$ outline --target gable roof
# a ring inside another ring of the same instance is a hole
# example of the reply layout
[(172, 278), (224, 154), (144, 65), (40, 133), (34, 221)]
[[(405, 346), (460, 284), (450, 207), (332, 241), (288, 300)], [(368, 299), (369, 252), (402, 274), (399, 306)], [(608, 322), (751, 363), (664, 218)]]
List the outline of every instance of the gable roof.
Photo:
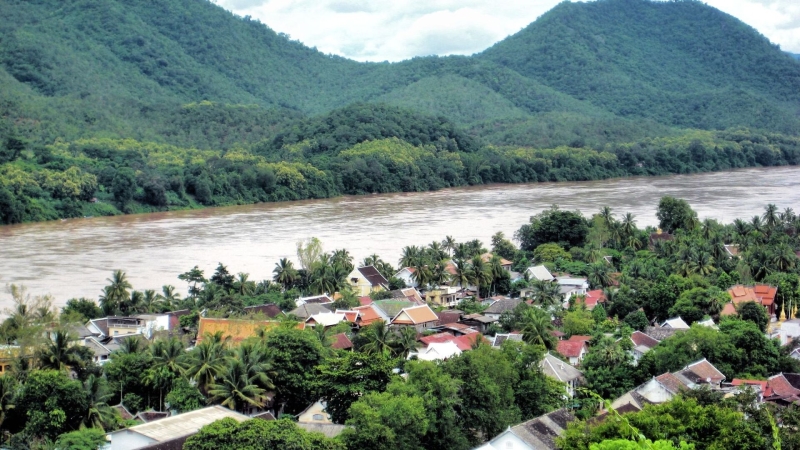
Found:
[(200, 317), (198, 327), (197, 342), (201, 342), (204, 338), (206, 334), (214, 334), (221, 331), (225, 338), (230, 337), (232, 342), (240, 342), (245, 339), (257, 336), (257, 330), (264, 328), (275, 328), (280, 323), (273, 321), (250, 320)]
[(501, 314), (504, 312), (513, 310), (516, 307), (523, 301), (519, 298), (515, 298), (513, 299), (504, 299), (498, 300), (492, 303), (483, 313), (486, 314)]
[(372, 302), (372, 306), (380, 309), (381, 315), (387, 318), (387, 320), (394, 317), (405, 308), (417, 306), (414, 302), (403, 300), (388, 299), (386, 300), (380, 300)]
[(731, 287), (727, 292), (732, 298), (732, 302), (737, 305), (741, 303), (751, 301), (756, 302), (764, 306), (768, 306), (773, 304), (777, 291), (777, 287), (763, 284), (759, 284), (752, 286), (736, 285)]
[(264, 304), (253, 306), (248, 306), (243, 309), (246, 314), (263, 314), (269, 318), (273, 318), (283, 314), (279, 306), (273, 303)]
[(455, 343), (461, 351), (467, 351), (472, 349), (474, 345), (478, 342), (478, 339), (485, 343), (490, 343), (482, 334), (478, 333), (470, 333), (472, 334), (467, 334), (454, 338), (451, 342)]
[(353, 343), (345, 333), (339, 333), (331, 337), (331, 348), (336, 349), (349, 349), (353, 348)]
[(353, 308), (354, 311), (358, 312), (359, 316), (357, 320), (361, 326), (365, 326), (370, 324), (376, 321), (381, 320), (388, 321), (388, 318), (381, 315), (381, 311), (373, 305), (366, 305)]
[(322, 304), (331, 303), (334, 301), (328, 295), (324, 294), (319, 295), (304, 297), (300, 297), (297, 299), (295, 301), (297, 305), (310, 304)]
[(331, 312), (330, 305), (333, 303), (305, 303), (288, 312), (287, 314), (296, 316), (304, 320), (316, 314), (329, 313)]
[(763, 397), (768, 397), (772, 396), (772, 390), (769, 385), (769, 381), (759, 380), (751, 380), (734, 378), (731, 383), (731, 385), (736, 386), (758, 386)]
[(601, 289), (597, 289), (595, 290), (587, 291), (584, 296), (577, 296), (575, 299), (575, 305), (585, 304), (587, 310), (592, 310), (596, 307), (598, 303), (603, 303), (607, 300), (604, 291)]
[(462, 352), (454, 342), (442, 342), (440, 343), (431, 343), (426, 348), (421, 350), (417, 353), (413, 352), (409, 353), (409, 358), (416, 356), (418, 359), (427, 361), (440, 360), (461, 354)]
[(543, 265), (534, 266), (527, 268), (526, 272), (530, 274), (530, 276), (536, 279), (544, 281), (551, 281), (555, 279), (551, 272)]
[(557, 342), (557, 351), (562, 355), (568, 358), (576, 358), (580, 357), (582, 353), (586, 350), (586, 341), (567, 341), (561, 340)]
[(667, 320), (661, 324), (662, 328), (671, 328), (677, 330), (687, 330), (691, 327), (680, 317), (676, 317)]
[(568, 341), (573, 342), (587, 342), (592, 340), (592, 336), (584, 335), (572, 335), (568, 340)]
[(452, 333), (446, 332), (441, 332), (432, 335), (420, 337), (418, 341), (426, 345), (434, 343), (438, 343), (447, 342), (453, 341), (456, 337)]
[(388, 286), (389, 282), (374, 266), (370, 265), (371, 266), (366, 266), (357, 268), (358, 272), (369, 282), (371, 286)]
[(232, 418), (238, 422), (242, 422), (249, 419), (249, 417), (217, 405), (173, 416), (109, 433), (112, 443), (114, 435), (133, 432), (158, 442), (162, 442), (196, 433), (204, 426), (224, 418)]
[(646, 326), (644, 333), (649, 336), (659, 341), (662, 341), (672, 336), (678, 331), (673, 328), (666, 328), (658, 326)]
[(677, 394), (682, 390), (690, 387), (674, 374), (667, 372), (655, 378), (660, 384), (672, 394)]
[[(494, 255), (491, 253), (485, 253), (480, 256), (483, 262), (487, 263), (488, 262), (492, 259)], [(513, 262), (501, 257), (500, 258), (500, 263), (502, 266), (511, 265), (513, 264)]]
[(316, 324), (322, 325), (323, 327), (327, 327), (335, 325), (343, 321), (346, 321), (346, 314), (340, 313), (326, 312), (310, 316), (305, 322), (308, 323), (313, 321), (315, 325)]
[(541, 416), (511, 427), (510, 431), (519, 438), (536, 450), (546, 450), (557, 449), (555, 439), (563, 433), (569, 423), (575, 420), (575, 416), (567, 409), (560, 409)]
[(539, 366), (544, 374), (556, 379), (561, 382), (568, 382), (579, 378), (582, 376), (582, 372), (569, 364), (548, 353), (547, 353), (540, 362)]
[(500, 347), (505, 340), (512, 341), (521, 342), (523, 339), (523, 335), (519, 333), (512, 332), (507, 334), (501, 333), (497, 333), (494, 337), (492, 344), (493, 347)]
[(800, 389), (794, 388), (782, 373), (769, 377), (769, 385), (772, 390), (772, 397), (788, 398), (800, 396)]
[(420, 305), (418, 306), (408, 307), (401, 310), (391, 321), (392, 324), (407, 324), (416, 325), (430, 322), (434, 322), (438, 320), (438, 318), (431, 308), (427, 305)]
[(682, 375), (692, 382), (697, 384), (710, 382), (714, 384), (717, 384), (725, 380), (725, 375), (723, 374), (706, 359), (704, 357), (703, 359), (694, 363), (690, 364), (683, 369), (678, 374)]
[(648, 335), (642, 332), (637, 330), (631, 334), (630, 338), (633, 342), (635, 347), (642, 346), (652, 348), (658, 345), (659, 341)]

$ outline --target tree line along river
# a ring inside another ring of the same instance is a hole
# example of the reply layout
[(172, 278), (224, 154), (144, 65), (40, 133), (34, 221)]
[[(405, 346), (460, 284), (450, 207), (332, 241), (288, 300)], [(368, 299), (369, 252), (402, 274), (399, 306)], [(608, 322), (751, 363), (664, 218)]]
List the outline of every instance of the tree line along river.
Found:
[[(176, 276), (197, 264), (209, 276), (220, 261), (233, 273), (246, 272), (256, 281), (271, 277), (275, 262), (284, 257), (295, 259), (295, 242), (313, 236), (322, 240), (326, 251), (346, 247), (357, 261), (374, 252), (394, 265), (405, 245), (424, 245), (450, 234), (458, 241), (480, 239), (488, 246), (491, 235), (500, 230), (509, 237), (534, 214), (554, 204), (589, 215), (608, 205), (616, 214), (633, 213), (640, 227), (658, 224), (654, 213), (659, 199), (666, 195), (686, 199), (702, 219), (708, 217), (725, 222), (760, 214), (767, 203), (800, 210), (800, 167), (780, 167), (661, 177), (643, 177), (583, 182), (494, 185), (449, 189), (433, 192), (386, 194), (146, 214), (0, 226), (0, 288), (10, 283), (25, 285), (31, 295), (52, 294), (58, 307), (74, 296), (97, 299), (113, 269), (123, 269), (136, 290), (157, 289), (170, 283), (185, 294), (186, 286)], [(11, 307), (11, 295), (0, 289), (0, 310)]]

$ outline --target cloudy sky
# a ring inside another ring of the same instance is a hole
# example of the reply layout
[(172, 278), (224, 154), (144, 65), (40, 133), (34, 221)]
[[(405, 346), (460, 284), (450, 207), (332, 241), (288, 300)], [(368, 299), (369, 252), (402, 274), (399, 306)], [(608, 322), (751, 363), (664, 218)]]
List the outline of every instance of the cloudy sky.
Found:
[[(516, 32), (559, 3), (559, 0), (212, 0), (225, 8), (241, 16), (250, 15), (272, 28), (323, 52), (335, 54), (361, 61), (397, 61), (419, 56), (475, 53)], [(705, 2), (736, 17), (758, 30), (785, 50), (800, 54), (800, 0), (708, 0)]]

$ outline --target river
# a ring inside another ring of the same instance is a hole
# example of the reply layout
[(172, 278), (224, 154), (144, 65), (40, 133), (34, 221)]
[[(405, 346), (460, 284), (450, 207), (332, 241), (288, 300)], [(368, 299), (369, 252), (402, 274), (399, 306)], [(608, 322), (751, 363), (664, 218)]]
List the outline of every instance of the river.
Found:
[[(184, 293), (187, 286), (176, 277), (197, 264), (209, 277), (219, 261), (224, 263), (231, 273), (246, 272), (256, 281), (271, 277), (278, 258), (295, 258), (295, 242), (313, 236), (320, 238), (326, 250), (345, 248), (359, 261), (373, 252), (395, 265), (404, 245), (423, 245), (450, 235), (461, 241), (478, 238), (488, 245), (491, 235), (501, 230), (509, 237), (532, 215), (554, 204), (589, 215), (608, 204), (618, 216), (631, 211), (640, 227), (657, 224), (655, 212), (659, 198), (666, 195), (687, 199), (700, 216), (728, 222), (762, 213), (765, 205), (771, 203), (800, 211), (800, 166), (661, 177), (643, 177), (585, 182), (496, 185), (448, 189), (435, 192), (374, 195), (110, 217), (102, 217), (6, 226), (0, 226), (0, 287), (10, 283), (25, 285), (31, 295), (51, 294), (59, 307), (72, 297), (97, 298), (113, 269), (124, 269), (135, 290), (156, 289), (170, 283)], [(0, 312), (11, 305), (11, 296), (0, 288)]]

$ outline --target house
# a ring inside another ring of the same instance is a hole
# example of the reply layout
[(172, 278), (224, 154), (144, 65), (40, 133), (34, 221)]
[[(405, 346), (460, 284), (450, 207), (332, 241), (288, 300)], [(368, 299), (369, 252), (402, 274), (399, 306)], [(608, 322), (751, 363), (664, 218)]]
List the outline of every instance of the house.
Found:
[(729, 258), (740, 257), (739, 254), (739, 246), (735, 244), (727, 244), (725, 245), (724, 246), (725, 252), (727, 253)]
[(200, 317), (198, 326), (197, 343), (203, 342), (207, 335), (215, 335), (218, 331), (222, 333), (223, 339), (229, 339), (234, 343), (239, 343), (244, 340), (249, 338), (258, 336), (258, 330), (269, 329), (279, 326), (279, 322), (273, 321), (238, 319), (214, 318)]
[(503, 299), (495, 301), (485, 310), (483, 312), (484, 316), (499, 320), (502, 313), (511, 311), (519, 305), (523, 301), (519, 297), (514, 299)]
[[(510, 272), (513, 264), (513, 262), (505, 259), (505, 258), (500, 257), (500, 265), (505, 271)], [(489, 263), (494, 256), (492, 253), (485, 253), (480, 256), (484, 263)]]
[(415, 303), (421, 305), (425, 303), (422, 297), (415, 287), (411, 287), (409, 288), (405, 288), (389, 291), (389, 293), (393, 299), (404, 299)]
[(633, 348), (631, 351), (636, 364), (642, 356), (653, 348), (658, 345), (659, 341), (640, 331), (636, 331), (631, 334), (630, 339), (633, 344)]
[(295, 316), (299, 319), (303, 321), (316, 314), (329, 313), (331, 312), (332, 302), (327, 303), (304, 303), (293, 310), (290, 311), (286, 314), (290, 316)]
[(463, 311), (457, 310), (445, 310), (436, 312), (438, 319), (437, 325), (441, 326), (449, 324), (458, 322), (463, 314)]
[(508, 428), (488, 442), (473, 450), (553, 450), (557, 449), (555, 439), (563, 434), (569, 423), (575, 420), (575, 416), (567, 409), (560, 409)]
[(481, 333), (486, 333), (486, 332), (491, 324), (497, 322), (497, 319), (496, 319), (479, 314), (475, 313), (477, 314), (463, 315), (459, 323), (475, 329)]
[(352, 342), (349, 338), (346, 333), (339, 333), (330, 337), (331, 341), (331, 348), (338, 350), (352, 350), (353, 346)]
[(731, 296), (733, 304), (737, 306), (745, 302), (755, 302), (765, 307), (770, 316), (775, 314), (775, 307), (774, 302), (777, 292), (777, 287), (763, 284), (757, 284), (753, 286), (736, 285), (730, 288), (727, 292)]
[(416, 270), (414, 267), (405, 267), (400, 270), (396, 273), (395, 273), (394, 277), (403, 281), (406, 286), (413, 287), (417, 287), (417, 283), (415, 279), (414, 274)]
[(786, 320), (780, 325), (779, 336), (780, 341), (781, 345), (786, 345), (792, 342), (793, 339), (800, 338), (800, 319), (795, 318), (795, 319)]
[(474, 348), (479, 342), (491, 345), (491, 342), (487, 339), (480, 333), (471, 333), (456, 337), (456, 338), (451, 341), (462, 351), (468, 351)]
[(558, 283), (563, 300), (563, 306), (568, 309), (569, 305), (569, 301), (572, 296), (577, 295), (586, 295), (589, 285), (588, 280), (584, 278), (560, 277), (555, 281)]
[(507, 334), (497, 333), (494, 337), (491, 344), (495, 348), (500, 348), (503, 342), (508, 341), (523, 342), (523, 335), (519, 333), (509, 333)]
[(569, 360), (570, 365), (578, 365), (588, 352), (588, 347), (585, 341), (568, 341), (561, 340), (557, 342), (557, 352)]
[(456, 337), (453, 333), (449, 332), (442, 332), (426, 336), (422, 336), (418, 338), (418, 342), (422, 343), (425, 347), (433, 343), (438, 343), (449, 342), (453, 341)]
[(86, 327), (91, 333), (100, 337), (118, 336), (138, 334), (143, 334), (146, 327), (145, 321), (137, 317), (121, 317), (111, 316), (106, 318), (93, 319), (86, 323)]
[(676, 330), (687, 330), (691, 327), (680, 317), (675, 317), (677, 318), (672, 318), (667, 320), (661, 324), (661, 328), (670, 328)]
[(432, 309), (427, 305), (420, 305), (402, 309), (391, 321), (390, 324), (394, 326), (410, 326), (415, 328), (419, 332), (434, 326), (438, 320), (438, 318)]
[[(766, 401), (786, 406), (800, 401), (800, 389), (792, 385), (787, 376), (782, 373), (768, 378), (768, 384), (771, 390), (770, 395), (764, 397), (764, 401)], [(798, 378), (796, 374), (787, 374), (794, 379)]]
[(322, 326), (325, 328), (329, 328), (347, 320), (346, 314), (337, 311), (337, 313), (331, 312), (316, 314), (309, 317), (305, 322), (305, 326), (308, 327)]
[(390, 317), (384, 315), (382, 310), (374, 305), (370, 304), (370, 305), (356, 307), (352, 309), (357, 312), (358, 316), (356, 319), (356, 325), (359, 327), (367, 326), (376, 321), (389, 322)]
[(326, 410), (326, 402), (319, 400), (310, 405), (303, 411), (296, 416), (298, 423), (326, 423), (330, 424), (333, 423), (330, 416)]
[(763, 402), (764, 398), (768, 398), (772, 396), (772, 390), (769, 385), (769, 381), (759, 380), (751, 380), (734, 378), (731, 383), (731, 386), (738, 387), (746, 387), (754, 390), (759, 396), (759, 402)]
[(108, 450), (131, 450), (142, 449), (155, 444), (169, 444), (178, 448), (191, 436), (195, 434), (204, 426), (227, 417), (240, 422), (251, 419), (247, 416), (220, 406), (209, 407), (165, 418), (154, 422), (146, 423), (128, 428), (115, 431), (107, 434), (108, 443), (103, 449)]
[(428, 361), (444, 360), (461, 354), (462, 350), (452, 341), (446, 342), (435, 342), (430, 344), (425, 348), (417, 352), (410, 352), (407, 359), (416, 359)]
[(450, 286), (441, 286), (434, 289), (431, 289), (425, 292), (425, 301), (428, 303), (448, 308), (451, 308), (457, 305), (460, 301), (458, 294), (460, 290), (460, 287)]
[(312, 296), (304, 297), (300, 297), (295, 300), (295, 303), (297, 307), (307, 304), (326, 304), (333, 303), (334, 300), (327, 295), (321, 295)]
[(694, 363), (690, 364), (680, 371), (674, 373), (675, 376), (679, 378), (692, 388), (701, 385), (706, 384), (713, 388), (719, 389), (721, 384), (725, 380), (725, 376), (708, 361), (705, 358)]
[(659, 341), (662, 341), (668, 338), (673, 336), (678, 330), (669, 327), (665, 328), (660, 326), (647, 326), (644, 331), (645, 334)]
[(587, 291), (583, 296), (575, 296), (575, 305), (578, 306), (581, 304), (585, 305), (586, 309), (591, 311), (599, 304), (606, 302), (606, 297), (604, 291), (601, 289)]
[(101, 343), (100, 339), (93, 337), (89, 337), (84, 340), (83, 345), (91, 350), (93, 354), (93, 360), (96, 365), (104, 365), (108, 360), (112, 352), (119, 349), (119, 345), (113, 340), (104, 340), (106, 343)]
[(441, 327), (442, 330), (453, 333), (455, 336), (459, 336), (469, 334), (478, 333), (478, 330), (468, 325), (460, 323), (450, 323)]
[(531, 280), (548, 281), (554, 281), (555, 277), (551, 273), (544, 265), (536, 265), (538, 266), (533, 266), (526, 269), (525, 273)]
[(402, 309), (418, 306), (416, 303), (403, 299), (404, 300), (390, 299), (374, 301), (371, 306), (377, 310), (382, 317), (386, 317), (388, 322), (398, 314)]
[(573, 397), (576, 389), (581, 382), (583, 374), (576, 368), (552, 355), (547, 353), (540, 362), (539, 366), (544, 374), (565, 384), (569, 397)]
[(370, 265), (354, 269), (347, 277), (348, 282), (355, 293), (359, 296), (366, 296), (373, 292), (385, 290), (388, 290), (389, 282), (375, 267)]

